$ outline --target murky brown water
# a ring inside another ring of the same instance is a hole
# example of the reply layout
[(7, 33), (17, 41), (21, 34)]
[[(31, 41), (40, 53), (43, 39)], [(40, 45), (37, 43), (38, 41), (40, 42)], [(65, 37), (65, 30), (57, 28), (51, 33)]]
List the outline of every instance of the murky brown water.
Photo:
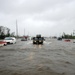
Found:
[(14, 45), (10, 45), (2, 47), (0, 47), (0, 75), (75, 75), (75, 43), (71, 42), (58, 41), (53, 39), (49, 40), (46, 40), (44, 43), (44, 45), (33, 45), (31, 41), (19, 41), (15, 44)]

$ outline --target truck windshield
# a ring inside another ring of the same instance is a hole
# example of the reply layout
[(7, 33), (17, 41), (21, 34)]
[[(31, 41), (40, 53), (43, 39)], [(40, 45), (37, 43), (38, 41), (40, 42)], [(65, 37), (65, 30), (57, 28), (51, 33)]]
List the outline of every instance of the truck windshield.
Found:
[(42, 38), (39, 38), (39, 40), (42, 40)]

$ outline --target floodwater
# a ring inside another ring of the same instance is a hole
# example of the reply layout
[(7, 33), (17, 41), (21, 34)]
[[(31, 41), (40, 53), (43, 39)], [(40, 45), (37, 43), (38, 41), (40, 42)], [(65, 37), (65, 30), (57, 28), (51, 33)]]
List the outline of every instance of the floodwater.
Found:
[(63, 41), (65, 40), (61, 41), (57, 41), (56, 39), (49, 39), (45, 41), (43, 45), (33, 45), (31, 40), (27, 41), (22, 41), (18, 40), (16, 44), (4, 46), (5, 47), (0, 47), (0, 75), (75, 75), (75, 43), (72, 42), (74, 41), (68, 42)]

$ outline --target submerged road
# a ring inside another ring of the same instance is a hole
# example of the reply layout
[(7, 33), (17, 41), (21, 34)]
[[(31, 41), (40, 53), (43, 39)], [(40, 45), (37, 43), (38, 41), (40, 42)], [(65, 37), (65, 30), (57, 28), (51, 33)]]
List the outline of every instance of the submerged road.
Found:
[(9, 45), (2, 47), (0, 47), (0, 75), (75, 75), (75, 43), (71, 42), (58, 41), (55, 39), (49, 39), (45, 41), (43, 45), (33, 45), (31, 40), (27, 41), (22, 41), (18, 40), (16, 44)]

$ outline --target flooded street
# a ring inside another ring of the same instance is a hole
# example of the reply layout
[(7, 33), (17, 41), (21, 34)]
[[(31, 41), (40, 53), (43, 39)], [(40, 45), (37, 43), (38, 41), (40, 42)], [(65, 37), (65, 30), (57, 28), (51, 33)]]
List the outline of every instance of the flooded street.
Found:
[(64, 40), (62, 41), (58, 41), (55, 39), (49, 39), (51, 40), (46, 40), (43, 45), (33, 45), (31, 40), (27, 41), (22, 41), (18, 40), (16, 44), (9, 45), (2, 47), (0, 47), (0, 75), (75, 75), (75, 43), (71, 42), (73, 41), (69, 42), (64, 42)]

